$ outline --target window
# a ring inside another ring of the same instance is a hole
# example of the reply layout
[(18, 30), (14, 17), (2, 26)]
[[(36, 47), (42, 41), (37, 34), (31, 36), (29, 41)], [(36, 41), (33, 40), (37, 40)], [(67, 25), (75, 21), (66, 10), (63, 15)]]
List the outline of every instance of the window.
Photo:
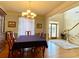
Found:
[(32, 36), (33, 35), (35, 34), (35, 24), (34, 26), (35, 22), (34, 24), (35, 20), (33, 19), (34, 20), (30, 19), (29, 19), (22, 17), (20, 17), (19, 20), (18, 33), (18, 35), (25, 35), (26, 30), (27, 31), (30, 31)]

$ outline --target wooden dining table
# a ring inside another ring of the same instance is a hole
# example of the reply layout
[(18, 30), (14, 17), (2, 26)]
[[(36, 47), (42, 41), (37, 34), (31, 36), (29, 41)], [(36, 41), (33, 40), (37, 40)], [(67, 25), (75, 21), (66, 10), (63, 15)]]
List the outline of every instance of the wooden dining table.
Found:
[(21, 49), (26, 48), (39, 47), (44, 46), (45, 48), (49, 48), (48, 47), (46, 39), (43, 38), (35, 35), (29, 35), (31, 36), (25, 35), (21, 35), (17, 37), (13, 45), (13, 49), (12, 47), (13, 50), (18, 49), (19, 49), (23, 48)]

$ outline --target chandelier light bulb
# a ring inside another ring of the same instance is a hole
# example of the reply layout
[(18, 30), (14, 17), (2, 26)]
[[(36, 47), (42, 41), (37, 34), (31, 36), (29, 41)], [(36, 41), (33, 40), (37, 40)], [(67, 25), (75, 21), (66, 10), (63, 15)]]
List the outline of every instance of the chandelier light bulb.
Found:
[(31, 10), (27, 10), (27, 13), (31, 13)]
[(22, 12), (22, 16), (25, 16), (27, 13), (26, 12)]

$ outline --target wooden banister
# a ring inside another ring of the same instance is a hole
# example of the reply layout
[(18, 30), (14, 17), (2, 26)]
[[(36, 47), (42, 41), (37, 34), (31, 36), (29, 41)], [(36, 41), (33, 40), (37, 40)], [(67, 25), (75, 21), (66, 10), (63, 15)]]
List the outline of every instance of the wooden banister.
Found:
[(70, 31), (76, 27), (78, 24), (79, 26), (79, 23), (78, 23), (70, 29), (67, 31)]
[(77, 24), (72, 27), (72, 28), (65, 30), (63, 31), (65, 32), (70, 31), (76, 27), (78, 24), (79, 26), (79, 23), (77, 23)]

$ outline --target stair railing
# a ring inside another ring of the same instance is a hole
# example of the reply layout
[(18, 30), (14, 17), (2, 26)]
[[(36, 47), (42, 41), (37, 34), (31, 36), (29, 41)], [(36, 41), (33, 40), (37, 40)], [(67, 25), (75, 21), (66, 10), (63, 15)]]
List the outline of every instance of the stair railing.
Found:
[(69, 29), (63, 31), (66, 33), (67, 41), (69, 41), (69, 31), (70, 31), (75, 28), (75, 27), (79, 25), (79, 23), (76, 24), (76, 25)]

